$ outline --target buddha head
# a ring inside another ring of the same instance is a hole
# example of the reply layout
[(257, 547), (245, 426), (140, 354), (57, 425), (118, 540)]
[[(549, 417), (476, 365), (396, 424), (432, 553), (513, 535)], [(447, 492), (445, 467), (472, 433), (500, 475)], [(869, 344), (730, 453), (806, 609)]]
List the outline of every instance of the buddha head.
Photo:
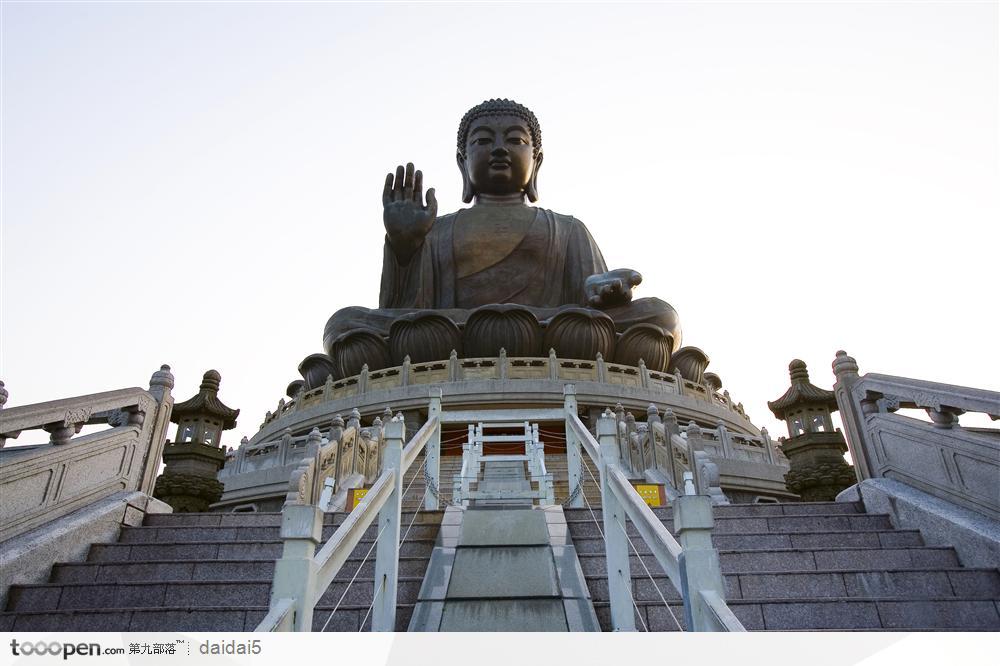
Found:
[(470, 203), (477, 194), (501, 197), (523, 194), (532, 202), (538, 201), (537, 174), (542, 162), (541, 131), (536, 117), (529, 109), (513, 101), (504, 98), (485, 101), (469, 110), (462, 119), (458, 130), (456, 159), (463, 178), (463, 202)]

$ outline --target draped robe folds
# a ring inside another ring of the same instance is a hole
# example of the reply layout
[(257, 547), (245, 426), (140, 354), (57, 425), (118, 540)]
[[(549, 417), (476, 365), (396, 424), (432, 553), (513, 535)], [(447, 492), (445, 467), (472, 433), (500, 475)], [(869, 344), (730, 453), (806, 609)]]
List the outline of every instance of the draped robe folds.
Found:
[[(568, 307), (586, 306), (585, 280), (591, 275), (608, 272), (604, 259), (588, 230), (578, 219), (536, 207), (535, 217), (519, 244), (507, 255), (495, 263), (467, 276), (457, 277), (455, 252), (470, 249), (454, 247), (455, 224), (462, 211), (442, 216), (436, 220), (421, 246), (405, 265), (400, 264), (387, 238), (384, 245), (379, 309), (352, 307), (341, 309), (330, 318), (324, 332), (324, 347), (328, 354), (337, 339), (361, 327), (385, 335), (396, 318), (418, 310), (436, 310), (463, 326), (471, 311), (480, 306), (499, 303), (514, 303), (525, 306), (542, 322)], [(680, 328), (676, 313), (670, 305), (656, 298), (645, 298), (603, 311), (611, 316), (620, 332), (637, 323), (654, 323), (674, 335), (674, 349), (680, 346)]]
[(515, 303), (542, 308), (585, 304), (584, 282), (590, 275), (606, 272), (607, 267), (599, 249), (585, 226), (575, 218), (536, 208), (535, 218), (521, 241), (512, 252), (495, 264), (465, 277), (457, 278), (454, 239), (455, 225), (460, 213), (445, 215), (436, 221), (421, 248), (405, 267), (399, 264), (387, 240), (384, 247), (380, 308), (439, 309), (463, 308), (470, 309), (493, 303)]

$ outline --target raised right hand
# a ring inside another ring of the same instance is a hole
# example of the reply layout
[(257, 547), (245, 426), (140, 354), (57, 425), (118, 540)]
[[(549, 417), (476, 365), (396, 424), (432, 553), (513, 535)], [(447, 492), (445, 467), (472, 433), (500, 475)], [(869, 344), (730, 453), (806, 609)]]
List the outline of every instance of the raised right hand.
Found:
[(423, 204), (422, 174), (419, 170), (415, 171), (413, 163), (408, 163), (406, 167), (398, 166), (394, 177), (392, 173), (387, 174), (383, 193), (384, 223), (390, 243), (399, 261), (405, 264), (422, 243), (436, 219), (437, 205), (434, 188), (428, 189), (426, 196), (426, 205)]

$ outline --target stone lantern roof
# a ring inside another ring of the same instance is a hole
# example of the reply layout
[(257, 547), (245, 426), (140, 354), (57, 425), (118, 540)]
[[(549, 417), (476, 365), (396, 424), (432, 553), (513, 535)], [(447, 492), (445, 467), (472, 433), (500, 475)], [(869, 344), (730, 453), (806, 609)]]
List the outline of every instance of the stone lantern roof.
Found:
[(834, 391), (822, 389), (810, 383), (806, 364), (802, 360), (796, 359), (789, 364), (789, 372), (791, 380), (791, 386), (781, 397), (774, 401), (769, 401), (768, 406), (777, 419), (784, 419), (788, 410), (802, 405), (816, 405), (826, 407), (832, 412), (838, 409)]
[(239, 414), (240, 410), (227, 407), (218, 397), (221, 378), (220, 373), (213, 369), (205, 373), (198, 394), (186, 401), (174, 405), (171, 415), (171, 421), (178, 424), (183, 417), (212, 416), (222, 419), (224, 431), (236, 427), (236, 419)]

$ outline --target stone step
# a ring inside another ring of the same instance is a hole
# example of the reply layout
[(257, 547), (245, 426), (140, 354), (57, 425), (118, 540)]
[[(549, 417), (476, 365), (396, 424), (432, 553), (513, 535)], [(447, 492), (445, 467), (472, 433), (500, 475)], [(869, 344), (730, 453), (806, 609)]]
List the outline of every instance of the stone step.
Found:
[[(845, 514), (841, 515), (812, 515), (757, 517), (715, 517), (713, 535), (728, 534), (814, 532), (836, 532), (881, 530), (886, 531), (893, 529), (887, 514)], [(567, 516), (567, 524), (572, 535), (586, 536), (599, 534), (594, 519), (587, 510), (586, 519), (578, 514), (571, 517)], [(659, 516), (666, 527), (673, 533), (673, 519)], [(595, 511), (596, 517), (603, 531), (603, 517), (600, 511)]]
[[(241, 527), (281, 527), (281, 512), (249, 512), (245, 513), (187, 513), (147, 514), (142, 527), (180, 527), (184, 526), (236, 528)], [(428, 524), (440, 523), (443, 515), (443, 510), (433, 511), (422, 510), (416, 513), (416, 522)], [(350, 514), (349, 512), (324, 513), (324, 525), (341, 525)], [(413, 518), (413, 512), (402, 512), (402, 524), (408, 524)]]
[[(216, 581), (123, 582), (117, 583), (57, 583), (26, 586), (10, 586), (7, 611), (13, 612), (63, 610), (129, 609), (144, 608), (185, 607), (243, 608), (250, 606), (267, 606), (270, 601), (271, 578), (256, 580)], [(371, 606), (374, 594), (374, 580), (370, 578), (359, 578), (351, 582), (349, 578), (333, 582), (323, 594), (318, 605), (335, 606), (344, 596), (343, 603)], [(397, 594), (398, 603), (414, 604), (423, 580), (422, 576), (400, 576)]]
[[(750, 551), (719, 551), (720, 563), (724, 573), (840, 570), (845, 571), (870, 571), (899, 569), (952, 568), (960, 566), (954, 550), (949, 547), (865, 548), (782, 549)], [(607, 575), (603, 539), (581, 541), (573, 539), (585, 575)], [(643, 554), (642, 561), (651, 572), (658, 573), (662, 571), (644, 543), (633, 542), (639, 552)], [(633, 554), (630, 559), (633, 573), (643, 571), (639, 558)]]
[[(918, 546), (925, 545), (918, 530), (857, 530), (859, 531), (801, 532), (773, 533), (717, 534), (712, 535), (712, 542), (716, 548), (724, 550), (769, 550), (774, 549), (844, 547), (867, 548)], [(601, 533), (592, 521), (588, 526), (574, 525), (570, 527), (570, 533), (574, 540), (593, 538), (600, 538)], [(642, 538), (630, 522), (627, 526), (628, 534), (634, 543)]]
[[(717, 519), (723, 517), (757, 517), (818, 515), (827, 516), (841, 514), (864, 514), (863, 506), (859, 503), (837, 502), (804, 502), (802, 503), (755, 504), (736, 504), (713, 507), (713, 514)], [(565, 508), (566, 520), (581, 520), (585, 517), (589, 520), (590, 512), (585, 508)], [(669, 507), (654, 507), (653, 512), (662, 518), (673, 519), (673, 508)], [(597, 510), (598, 518), (601, 518), (601, 513)]]
[[(105, 544), (95, 544), (91, 546), (87, 556), (87, 562), (118, 562), (127, 561), (136, 562), (156, 560), (245, 560), (276, 559), (281, 556), (282, 542), (278, 540), (257, 542), (206, 541), (202, 542), (133, 544), (127, 543)], [(411, 534), (400, 547), (400, 557), (429, 557), (434, 545), (435, 539), (415, 539)], [(371, 546), (372, 540), (368, 539), (361, 542), (354, 552), (363, 555)]]
[[(119, 543), (126, 544), (160, 543), (167, 544), (176, 544), (200, 541), (223, 540), (230, 542), (247, 542), (251, 543), (278, 539), (280, 535), (280, 527), (207, 527), (195, 526), (165, 527), (161, 526), (153, 527), (123, 527), (119, 539)], [(409, 538), (434, 538), (440, 527), (439, 523), (425, 524), (415, 523), (410, 527)], [(322, 538), (324, 542), (334, 534), (339, 525), (324, 525)], [(377, 525), (372, 524), (366, 531), (366, 536), (374, 537), (377, 532)], [(409, 523), (404, 521), (401, 526), (403, 530), (407, 529)]]
[[(727, 601), (742, 599), (784, 599), (855, 598), (894, 598), (911, 600), (945, 598), (984, 599), (1000, 599), (1000, 573), (994, 569), (920, 569), (877, 571), (823, 571), (725, 574)], [(669, 601), (680, 601), (680, 596), (664, 573), (654, 573), (651, 578), (641, 569), (632, 571), (632, 596), (637, 601), (656, 602), (663, 598)], [(587, 584), (593, 601), (609, 601), (607, 579), (600, 576), (586, 576)]]
[[(58, 631), (62, 632), (123, 631), (146, 632), (181, 631), (187, 632), (200, 631), (239, 632), (254, 630), (267, 613), (267, 605), (237, 609), (222, 607), (101, 610), (65, 610), (11, 613), (0, 613), (0, 631)], [(363, 630), (370, 631), (371, 618), (367, 604), (363, 607), (342, 604), (326, 627), (326, 631), (358, 631), (358, 625), (367, 616)], [(396, 631), (406, 631), (413, 612), (413, 604), (399, 604), (397, 608)], [(330, 617), (332, 607), (316, 606), (313, 618), (313, 631), (320, 632)]]
[[(274, 559), (261, 560), (211, 560), (207, 561), (163, 560), (139, 562), (90, 562), (65, 564), (61, 563), (54, 566), (49, 583), (142, 582), (219, 580), (221, 581), (273, 579)], [(362, 556), (348, 558), (337, 576), (336, 580), (348, 580), (356, 574), (371, 578), (374, 574), (374, 554), (362, 563)], [(429, 558), (414, 557), (404, 557), (399, 559), (399, 576), (424, 576)]]
[[(916, 600), (882, 599), (830, 598), (810, 600), (735, 600), (729, 604), (730, 608), (747, 629), (752, 631), (835, 630), (925, 631), (930, 630), (982, 630), (995, 631), (1000, 628), (1000, 608), (997, 601), (973, 599), (924, 599)], [(682, 604), (669, 604), (670, 613), (660, 600), (654, 603), (637, 602), (637, 631), (643, 631), (643, 622), (650, 631), (677, 631), (675, 619), (684, 626)], [(609, 603), (594, 601), (595, 612), (604, 631), (611, 631)]]

